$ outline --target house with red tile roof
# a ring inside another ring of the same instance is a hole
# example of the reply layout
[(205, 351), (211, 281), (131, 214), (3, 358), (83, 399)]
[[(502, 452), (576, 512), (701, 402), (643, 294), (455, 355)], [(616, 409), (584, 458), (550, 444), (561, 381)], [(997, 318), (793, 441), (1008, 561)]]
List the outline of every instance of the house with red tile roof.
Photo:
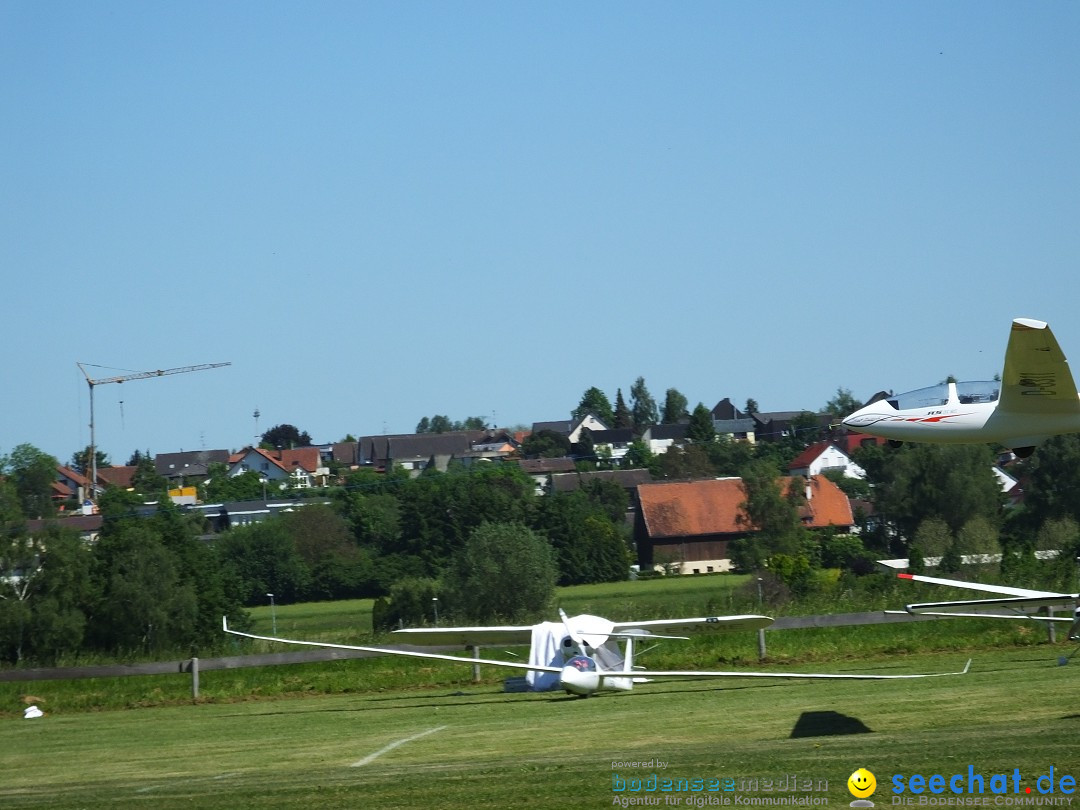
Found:
[(313, 446), (289, 449), (272, 450), (250, 447), (232, 455), (229, 460), (229, 476), (234, 477), (252, 470), (268, 481), (287, 483), (294, 488), (303, 489), (325, 485), (329, 470), (322, 463), (319, 448)]
[(56, 465), (57, 477), (51, 488), (53, 501), (76, 500), (80, 501), (92, 497), (89, 485), (89, 478), (69, 467), (62, 465)]
[(97, 471), (99, 485), (109, 485), (127, 489), (131, 488), (134, 475), (137, 469), (137, 466), (113, 466), (109, 467), (99, 467)]
[(828, 441), (813, 443), (788, 464), (789, 475), (806, 477), (821, 474), (830, 470), (834, 470), (842, 472), (844, 476), (851, 478), (865, 479), (866, 473), (860, 466), (856, 464), (835, 443)]
[[(658, 563), (677, 564), (681, 573), (706, 573), (732, 570), (727, 546), (731, 540), (754, 535), (755, 529), (748, 525), (743, 505), (746, 499), (745, 487), (740, 477), (692, 481), (643, 484), (638, 487), (639, 509), (635, 529), (639, 566), (648, 570)], [(784, 492), (794, 482), (805, 486), (806, 502), (799, 512), (803, 525), (813, 530), (833, 526), (842, 531), (848, 531), (855, 522), (847, 495), (821, 474), (806, 479), (789, 477), (779, 479)]]

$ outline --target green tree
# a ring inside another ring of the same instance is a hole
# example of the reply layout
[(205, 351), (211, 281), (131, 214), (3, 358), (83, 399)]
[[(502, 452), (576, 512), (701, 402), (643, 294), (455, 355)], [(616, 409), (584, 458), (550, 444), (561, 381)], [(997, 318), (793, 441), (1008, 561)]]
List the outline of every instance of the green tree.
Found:
[(311, 505), (280, 516), (300, 557), (304, 562), (310, 574), (303, 596), (311, 600), (323, 600), (349, 598), (375, 595), (375, 574), (371, 553), (360, 549), (355, 542), (347, 520), (330, 507), (322, 505)]
[(1077, 592), (1077, 560), (1080, 555), (1080, 525), (1071, 517), (1048, 519), (1040, 528), (1035, 539), (1035, 550), (1057, 553), (1049, 567), (1049, 583), (1044, 582), (1043, 587), (1055, 587), (1065, 592)]
[(1024, 502), (1023, 529), (1034, 531), (1048, 520), (1068, 517), (1080, 523), (1080, 434), (1068, 434), (1050, 438), (1023, 464), (1026, 477)]
[(651, 451), (646, 443), (640, 440), (635, 440), (629, 446), (627, 452), (623, 457), (621, 461), (622, 468), (627, 469), (649, 469), (652, 474), (656, 466), (657, 456)]
[(399, 500), (388, 492), (373, 492), (347, 492), (342, 498), (339, 506), (343, 516), (349, 523), (352, 534), (358, 544), (377, 550), (392, 549), (400, 538), (402, 521)]
[(858, 573), (867, 573), (873, 569), (873, 560), (857, 535), (846, 534), (826, 533), (819, 538), (821, 566), (825, 568), (838, 568), (856, 571)]
[(640, 435), (646, 428), (659, 422), (659, 413), (656, 402), (648, 390), (644, 378), (639, 376), (630, 389), (631, 402), (630, 407), (635, 434)]
[(874, 485), (875, 501), (878, 513), (895, 525), (902, 537), (912, 538), (916, 529), (924, 520), (934, 517), (944, 520), (954, 534), (972, 517), (982, 516), (995, 523), (999, 520), (1003, 498), (1000, 485), (993, 472), (994, 458), (988, 445), (952, 445), (906, 444), (889, 454), (890, 462), (875, 472), (883, 477), (877, 480), (870, 479)]
[(614, 422), (613, 427), (616, 429), (629, 429), (634, 427), (634, 421), (633, 414), (624, 399), (621, 389), (620, 387), (617, 391), (616, 401), (613, 414)]
[(580, 419), (590, 413), (597, 417), (606, 426), (615, 427), (615, 415), (611, 404), (606, 395), (599, 388), (591, 387), (585, 391), (579, 404), (572, 413), (573, 419)]
[(821, 424), (818, 416), (812, 413), (804, 411), (793, 418), (790, 423), (789, 430), (784, 442), (791, 450), (793, 454), (797, 454), (819, 440), (821, 436)]
[(971, 557), (988, 557), (1001, 553), (1000, 533), (996, 522), (989, 519), (983, 515), (975, 515), (964, 524), (957, 533), (955, 544), (959, 555)]
[(43, 663), (54, 663), (63, 656), (77, 653), (83, 644), (88, 622), (87, 616), (92, 607), (97, 586), (92, 577), (92, 558), (89, 550), (74, 531), (51, 526), (39, 547), (41, 551), (40, 567), (31, 580), (28, 603), (31, 609), (31, 615), (27, 627), (27, 642), (34, 659)]
[(610, 480), (594, 479), (583, 484), (581, 490), (589, 500), (603, 511), (613, 525), (617, 526), (625, 524), (628, 509), (630, 504), (630, 497), (627, 491), (622, 485)]
[(149, 497), (162, 495), (168, 489), (168, 480), (157, 473), (153, 458), (148, 453), (137, 459), (132, 479), (132, 487), (136, 492)]
[(838, 388), (835, 396), (827, 402), (822, 411), (838, 419), (842, 419), (857, 410), (863, 407), (863, 403), (854, 398), (850, 390), (843, 388)]
[(378, 632), (383, 632), (401, 627), (415, 627), (436, 623), (437, 604), (443, 593), (442, 583), (435, 579), (424, 577), (405, 577), (395, 582), (390, 589), (388, 605), (376, 622), (376, 618), (373, 614), (373, 628)]
[(676, 424), (685, 420), (689, 415), (687, 398), (675, 388), (669, 388), (666, 392), (664, 404), (661, 419), (662, 424)]
[(271, 428), (262, 434), (260, 446), (270, 449), (278, 448), (291, 449), (298, 447), (309, 447), (312, 443), (309, 434), (305, 431), (301, 432), (298, 428), (290, 424), (280, 424)]
[(717, 436), (711, 411), (700, 401), (690, 415), (687, 430), (687, 440), (697, 445), (708, 445), (714, 442)]
[(449, 432), (453, 430), (453, 424), (447, 415), (434, 415), (430, 422), (430, 432), (439, 434)]
[(579, 432), (579, 437), (577, 442), (571, 445), (571, 451), (578, 459), (591, 461), (596, 459), (597, 454), (595, 442), (592, 430), (586, 427)]
[[(76, 451), (72, 456), (70, 468), (88, 477), (91, 469), (90, 460), (90, 446), (88, 445), (81, 451)], [(98, 448), (95, 452), (97, 469), (100, 469), (112, 466), (106, 453)]]
[(956, 555), (949, 555), (955, 545), (953, 534), (949, 526), (943, 519), (936, 517), (929, 517), (921, 522), (916, 530), (911, 544), (913, 549), (917, 550), (919, 558), (925, 561), (929, 558), (938, 558), (941, 570), (952, 572), (958, 570), (959, 561)]
[(849, 498), (866, 500), (870, 499), (872, 492), (871, 486), (867, 480), (848, 476), (840, 469), (825, 470), (822, 474), (844, 492)]
[(572, 450), (571, 442), (564, 434), (548, 429), (543, 429), (531, 434), (522, 442), (521, 449), (522, 455), (528, 458), (558, 458), (570, 455)]
[(557, 492), (547, 495), (539, 502), (533, 527), (549, 540), (555, 551), (559, 574), (559, 585), (565, 585), (624, 580), (628, 575), (630, 559), (625, 536), (619, 530), (623, 519), (616, 524), (611, 518), (610, 510), (592, 498), (589, 493), (580, 490), (575, 492)]
[(406, 481), (397, 490), (400, 506), (401, 530), (399, 539), (388, 552), (404, 560), (407, 568), (423, 576), (436, 576), (454, 553), (462, 546), (473, 529), (485, 522), (527, 522), (535, 499), (535, 482), (516, 465), (480, 465), (469, 470), (454, 469)]
[(194, 643), (198, 635), (198, 600), (194, 586), (182, 582), (176, 559), (165, 547), (151, 525), (134, 524), (109, 537), (103, 537), (95, 548), (95, 562), (102, 593), (94, 611), (93, 633), (99, 646), (114, 652), (160, 652)]
[(743, 469), (754, 459), (754, 446), (748, 442), (736, 440), (728, 436), (719, 436), (714, 442), (704, 445), (717, 476), (734, 476), (741, 477)]
[(732, 542), (732, 558), (740, 570), (754, 570), (761, 567), (764, 560), (778, 553), (794, 558), (802, 552), (807, 538), (799, 518), (799, 509), (804, 501), (804, 496), (796, 480), (792, 478), (785, 492), (775, 467), (768, 462), (756, 460), (745, 467), (742, 478), (746, 498), (736, 522), (753, 535)]
[(674, 480), (683, 479), (689, 480), (715, 477), (716, 473), (706, 448), (695, 444), (690, 444), (685, 447), (671, 446), (666, 453), (661, 454), (656, 458), (655, 465), (661, 477)]
[[(21, 508), (20, 500), (14, 484), (11, 480), (0, 475), (0, 554), (1, 556), (8, 540), (23, 536), (25, 532), (26, 524)], [(4, 578), (0, 577), (0, 582)]]
[(293, 602), (306, 592), (310, 572), (284, 523), (277, 518), (262, 522), (233, 528), (217, 537), (214, 548), (227, 581), (233, 583), (234, 596), (244, 604), (250, 606), (266, 604), (267, 593), (274, 593), (279, 603)]
[(6, 463), (0, 466), (0, 473), (6, 473), (14, 485), (21, 512), (24, 516), (31, 519), (51, 516), (54, 512), (52, 501), (52, 486), (56, 482), (58, 463), (54, 457), (29, 444), (20, 444), (14, 448)]
[(542, 618), (554, 595), (557, 570), (551, 547), (545, 539), (522, 524), (510, 523), (484, 523), (473, 530), (464, 546), (454, 557), (444, 576), (444, 586), (455, 615), (466, 621), (484, 623), (533, 621)]
[(214, 502), (255, 500), (262, 498), (268, 489), (277, 493), (279, 482), (269, 482), (254, 470), (247, 470), (235, 476), (230, 476), (226, 465), (222, 463), (212, 463), (209, 469), (209, 477), (200, 487), (203, 501)]

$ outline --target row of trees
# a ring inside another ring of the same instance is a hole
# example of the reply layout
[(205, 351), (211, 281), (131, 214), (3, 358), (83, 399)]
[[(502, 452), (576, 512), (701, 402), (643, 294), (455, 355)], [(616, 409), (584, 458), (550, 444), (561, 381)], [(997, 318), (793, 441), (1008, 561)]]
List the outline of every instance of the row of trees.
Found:
[[(180, 650), (187, 654), (220, 645), (220, 615), (238, 616), (244, 605), (264, 604), (269, 592), (282, 602), (378, 596), (414, 582), (437, 581), (448, 615), (472, 616), (476, 610), (491, 610), (506, 618), (518, 614), (492, 601), (497, 592), (524, 597), (533, 583), (520, 581), (521, 568), (497, 581), (475, 574), (489, 571), (478, 562), (495, 542), (541, 543), (551, 571), (537, 582), (572, 584), (624, 579), (632, 559), (625, 517), (629, 498), (621, 486), (599, 481), (577, 492), (536, 496), (535, 482), (514, 465), (488, 465), (469, 471), (459, 466), (446, 473), (428, 472), (415, 479), (402, 472), (379, 475), (366, 470), (349, 475), (344, 486), (327, 493), (327, 504), (307, 505), (261, 523), (234, 527), (205, 539), (208, 528), (202, 518), (182, 511), (162, 497), (154, 514), (140, 517), (146, 494), (111, 488), (98, 501), (104, 523), (97, 543), (88, 546), (58, 520), (43, 531), (28, 532), (13, 467), (0, 482), (0, 661), (50, 662), (88, 652), (122, 655)], [(467, 550), (473, 536), (487, 537), (486, 551)], [(528, 557), (523, 551), (510, 557), (523, 563)]]

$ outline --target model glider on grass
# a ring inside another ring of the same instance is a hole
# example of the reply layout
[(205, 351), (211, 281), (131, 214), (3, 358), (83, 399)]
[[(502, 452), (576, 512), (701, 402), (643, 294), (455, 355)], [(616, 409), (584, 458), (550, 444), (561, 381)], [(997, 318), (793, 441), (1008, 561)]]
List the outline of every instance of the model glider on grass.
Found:
[(588, 696), (603, 690), (629, 691), (636, 684), (659, 678), (778, 678), (886, 680), (919, 678), (966, 674), (971, 661), (959, 672), (915, 674), (844, 674), (738, 671), (652, 670), (635, 667), (636, 644), (665, 639), (687, 640), (691, 635), (724, 631), (763, 629), (774, 622), (769, 616), (740, 615), (634, 622), (616, 622), (586, 614), (570, 617), (560, 610), (561, 622), (549, 622), (528, 626), (421, 628), (395, 631), (392, 635), (407, 643), (421, 645), (464, 645), (477, 648), (483, 645), (530, 644), (530, 658), (526, 663), (377, 647), (339, 644), (269, 637), (230, 630), (224, 617), (223, 628), (226, 633), (258, 640), (324, 648), (354, 650), (472, 665), (481, 664), (525, 671), (528, 684), (535, 692), (560, 688), (571, 695)]
[(1066, 359), (1047, 323), (1019, 317), (1013, 321), (1000, 381), (944, 383), (898, 395), (882, 394), (844, 419), (843, 424), (855, 431), (887, 439), (893, 442), (962, 443), (999, 443), (1021, 458), (1029, 456), (1036, 446), (1051, 436), (1080, 432), (1080, 397)]
[[(917, 603), (906, 605), (907, 613), (946, 617), (987, 618), (1071, 623), (1067, 634), (1070, 640), (1080, 640), (1080, 594), (1069, 594), (998, 585), (993, 585), (920, 575), (901, 573), (897, 577), (913, 581), (997, 594), (998, 598)], [(1033, 611), (1050, 609), (1068, 610), (1069, 616), (1036, 615)]]

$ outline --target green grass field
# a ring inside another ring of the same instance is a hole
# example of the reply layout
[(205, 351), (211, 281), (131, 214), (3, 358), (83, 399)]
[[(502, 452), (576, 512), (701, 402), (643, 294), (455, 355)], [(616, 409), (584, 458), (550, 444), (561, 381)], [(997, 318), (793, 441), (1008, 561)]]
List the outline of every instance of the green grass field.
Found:
[[(1041, 774), (1080, 776), (1075, 744), (1080, 718), (1073, 705), (1080, 665), (1056, 666), (1057, 648), (1043, 647), (979, 653), (970, 675), (907, 682), (691, 681), (646, 684), (627, 692), (576, 700), (557, 694), (505, 694), (488, 685), (180, 705), (124, 711), (54, 713), (33, 721), (8, 716), (0, 720), (0, 807), (9, 808), (105, 808), (136, 806), (163, 808), (407, 808), (610, 807), (618, 797), (655, 798), (664, 806), (698, 807), (711, 797), (771, 797), (762, 780), (788, 777), (827, 781), (827, 789), (813, 794), (838, 807), (850, 803), (845, 780), (857, 767), (868, 767), (878, 778), (877, 806), (890, 804), (892, 775), (966, 773), (969, 765), (986, 776), (1020, 770), (1027, 787)], [(653, 773), (674, 779), (758, 779), (757, 790), (736, 788), (734, 792), (615, 793), (612, 779), (648, 779)], [(966, 655), (940, 653), (838, 666), (833, 670), (936, 671), (958, 668)], [(665, 767), (615, 767), (613, 761), (662, 760)], [(203, 677), (209, 688), (233, 672), (207, 672)], [(792, 735), (812, 720), (804, 737)]]
[[(863, 766), (879, 779), (875, 804), (893, 806), (892, 775), (976, 773), (1025, 775), (1025, 788), (1043, 774), (1080, 776), (1075, 748), (1080, 712), (1071, 709), (1080, 663), (1057, 666), (1073, 646), (1047, 644), (1045, 631), (1026, 622), (960, 621), (768, 632), (769, 660), (759, 663), (754, 634), (736, 633), (665, 643), (642, 661), (654, 668), (738, 668), (841, 672), (936, 672), (957, 670), (973, 656), (972, 672), (966, 676), (895, 682), (776, 680), (669, 681), (581, 700), (557, 694), (505, 694), (500, 688), (507, 671), (485, 666), (480, 684), (472, 683), (470, 667), (390, 657), (202, 672), (200, 700), (191, 701), (189, 675), (0, 683), (0, 807), (7, 808), (96, 808), (138, 805), (157, 808), (463, 808), (636, 806), (622, 800), (640, 799), (671, 807), (735, 806), (750, 798), (776, 798), (764, 780), (811, 779), (824, 790), (797, 794), (848, 806), (847, 776)], [(558, 604), (570, 613), (591, 612), (614, 619), (702, 615), (755, 609), (743, 577), (715, 576), (632, 582), (559, 589)], [(364, 643), (371, 641), (371, 600), (256, 608), (255, 631), (299, 638)], [(652, 776), (702, 781), (703, 790), (615, 791)], [(223, 645), (233, 652), (281, 651), (280, 645), (238, 642)], [(24, 721), (21, 711), (27, 701), (41, 704), (47, 716)], [(663, 760), (664, 767), (615, 766), (613, 762)], [(731, 790), (707, 790), (711, 780), (729, 780)], [(491, 647), (484, 655), (502, 657), (508, 654)]]

